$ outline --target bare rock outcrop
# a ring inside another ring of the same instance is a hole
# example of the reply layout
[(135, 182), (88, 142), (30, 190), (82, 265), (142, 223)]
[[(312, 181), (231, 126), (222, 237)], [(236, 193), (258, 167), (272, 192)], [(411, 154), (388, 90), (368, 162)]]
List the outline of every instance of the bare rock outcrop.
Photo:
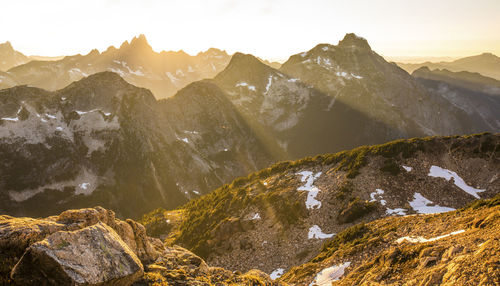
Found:
[(23, 285), (129, 285), (143, 275), (143, 267), (138, 257), (113, 229), (100, 221), (93, 225), (76, 231), (62, 231), (56, 232), (41, 241), (35, 243), (30, 246), (12, 271), (12, 278), (16, 283)]
[(132, 220), (123, 221), (115, 218), (114, 212), (100, 207), (69, 210), (63, 212), (59, 215), (42, 219), (22, 218), (17, 218), (4, 215), (0, 217), (0, 249), (8, 249), (18, 255), (22, 254), (31, 244), (44, 239), (48, 236), (59, 231), (75, 231), (101, 222), (111, 227), (137, 256), (142, 262), (147, 263), (155, 261), (159, 254), (147, 236), (144, 227), (140, 224)]

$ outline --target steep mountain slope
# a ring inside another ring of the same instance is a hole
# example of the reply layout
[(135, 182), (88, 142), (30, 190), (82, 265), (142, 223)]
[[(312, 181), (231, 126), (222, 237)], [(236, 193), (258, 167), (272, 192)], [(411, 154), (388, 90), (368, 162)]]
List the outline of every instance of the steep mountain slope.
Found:
[(174, 95), (176, 91), (190, 83), (205, 78), (210, 78), (214, 76), (226, 66), (229, 61), (230, 57), (226, 52), (215, 49), (210, 49), (195, 56), (190, 56), (182, 51), (176, 52), (154, 52), (143, 34), (129, 41), (124, 42), (119, 49), (112, 47), (101, 53), (95, 49), (86, 55), (69, 56), (57, 61), (35, 61), (10, 69), (9, 73), (17, 79), (19, 83), (33, 86), (50, 90), (56, 90), (84, 77), (98, 72), (107, 71), (116, 72), (131, 84), (150, 89), (157, 98), (165, 98)]
[(11, 68), (28, 62), (30, 61), (30, 58), (19, 52), (13, 49), (13, 48), (10, 42), (7, 42), (0, 44), (0, 71), (6, 71)]
[(281, 158), (299, 158), (305, 156), (351, 148), (365, 144), (384, 142), (391, 138), (399, 138), (405, 135), (393, 130), (384, 124), (372, 119), (327, 95), (277, 70), (265, 65), (253, 56), (237, 53), (232, 58), (226, 69), (216, 76), (214, 80), (226, 93), (234, 104), (254, 129), (272, 149), (277, 154), (284, 154)]
[(382, 123), (399, 135), (395, 138), (430, 135), (466, 134), (485, 131), (469, 123), (467, 114), (454, 106), (441, 96), (429, 93), (407, 73), (393, 64), (387, 62), (372, 50), (366, 40), (353, 34), (348, 34), (336, 46), (321, 44), (306, 52), (291, 56), (289, 60), (282, 65), (279, 71), (294, 77), (328, 95), (335, 100), (335, 104), (339, 103), (348, 106), (371, 119)]
[(171, 99), (157, 102), (150, 91), (128, 84), (116, 74), (108, 72), (93, 75), (54, 92), (23, 86), (0, 91), (0, 211), (16, 215), (47, 215), (72, 207), (83, 207), (101, 204), (117, 211), (120, 215), (133, 217), (159, 206), (174, 207), (237, 177), (266, 166), (273, 161), (232, 105), (215, 85), (209, 82), (193, 83)]
[(412, 75), (414, 77), (432, 93), (439, 95), (447, 99), (450, 103), (466, 112), (472, 125), (487, 131), (496, 131), (500, 130), (500, 81), (499, 81), (476, 74), (465, 72), (456, 73), (445, 70), (437, 70), (431, 71), (425, 67), (414, 71)]
[(0, 71), (0, 89), (2, 89), (14, 86), (18, 84), (16, 80), (9, 74), (5, 72)]
[(478, 73), (473, 73), (464, 71), (460, 72), (452, 72), (448, 70), (444, 69), (436, 69), (431, 71), (428, 67), (423, 67), (416, 70), (412, 73), (412, 76), (418, 78), (444, 82), (459, 87), (471, 90), (494, 95), (500, 95), (500, 81), (496, 80), (492, 78), (486, 77)]
[(396, 217), (385, 218), (368, 224), (360, 224), (343, 231), (324, 245), (320, 253), (308, 263), (291, 269), (279, 280), (294, 285), (454, 285), (498, 285), (500, 281), (499, 269), (500, 259), (499, 251), (500, 195), (493, 199), (479, 201), (464, 209), (445, 214)]
[(426, 66), (432, 69), (447, 69), (456, 72), (465, 71), (479, 73), (484, 76), (491, 77), (500, 80), (500, 57), (490, 53), (482, 53), (484, 54), (459, 59), (449, 62), (426, 62), (418, 64), (414, 64), (398, 63), (398, 65), (405, 70), (410, 73), (422, 67)]
[(257, 268), (268, 273), (277, 273), (308, 261), (317, 255), (324, 241), (354, 224), (389, 216), (446, 212), (462, 207), (475, 199), (492, 197), (500, 192), (500, 178), (498, 172), (500, 165), (500, 134), (481, 134), (471, 136), (435, 137), (395, 141), (382, 145), (360, 147), (353, 150), (307, 158), (293, 162), (282, 162), (224, 186), (175, 210), (170, 211), (158, 210), (142, 217), (149, 234), (165, 239), (167, 243), (181, 245), (206, 259), (210, 264), (240, 271)]

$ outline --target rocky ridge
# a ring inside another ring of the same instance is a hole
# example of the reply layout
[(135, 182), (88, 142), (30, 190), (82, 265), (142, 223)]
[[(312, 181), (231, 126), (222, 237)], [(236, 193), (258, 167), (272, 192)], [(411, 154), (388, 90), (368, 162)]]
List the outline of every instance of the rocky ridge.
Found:
[(257, 268), (270, 274), (276, 271), (285, 271), (293, 266), (303, 264), (316, 256), (325, 241), (355, 224), (385, 217), (448, 212), (462, 207), (479, 198), (490, 198), (500, 192), (499, 175), (498, 134), (481, 134), (470, 136), (435, 137), (395, 141), (383, 145), (367, 146), (334, 154), (322, 155), (293, 162), (282, 162), (224, 186), (173, 211), (158, 210), (143, 217), (142, 221), (150, 234), (165, 240), (167, 244), (183, 246), (204, 258), (212, 265), (242, 271)]
[(268, 285), (277, 285), (265, 274), (257, 270), (250, 271), (244, 274), (231, 272), (220, 268), (209, 267), (201, 258), (180, 247), (167, 247), (159, 240), (147, 236), (143, 226), (132, 220), (123, 221), (115, 218), (114, 212), (100, 207), (86, 209), (68, 210), (59, 215), (42, 219), (18, 218), (4, 215), (0, 216), (0, 256), (1, 260), (0, 277), (2, 284), (10, 284), (23, 285), (36, 283), (40, 285), (130, 285), (134, 283), (138, 285), (167, 285), (211, 285), (215, 283), (246, 285), (257, 283)]
[(229, 61), (230, 57), (226, 52), (213, 48), (192, 57), (181, 50), (177, 52), (169, 51), (155, 52), (149, 44), (143, 34), (129, 41), (125, 41), (118, 49), (112, 46), (102, 53), (94, 49), (86, 55), (67, 56), (60, 60), (42, 61), (35, 60), (25, 64), (16, 66), (8, 70), (9, 74), (20, 84), (25, 84), (49, 90), (58, 90), (68, 85), (72, 82), (99, 72), (109, 71), (117, 73), (128, 82), (137, 86), (150, 89), (157, 98), (164, 98), (172, 96), (179, 90), (190, 83), (201, 79), (213, 77), (226, 66)]
[[(174, 207), (185, 202), (237, 177), (267, 166), (273, 160), (251, 130), (219, 88), (212, 83), (204, 81), (191, 84), (171, 99), (157, 101), (149, 91), (129, 84), (115, 73), (105, 72), (90, 76), (56, 92), (51, 92), (31, 87), (21, 86), (0, 91), (0, 190), (0, 210), (8, 214), (44, 216), (54, 214), (69, 208), (84, 207), (100, 204), (115, 210), (123, 217), (136, 217), (145, 212), (160, 206)], [(131, 199), (137, 203), (130, 206)]]

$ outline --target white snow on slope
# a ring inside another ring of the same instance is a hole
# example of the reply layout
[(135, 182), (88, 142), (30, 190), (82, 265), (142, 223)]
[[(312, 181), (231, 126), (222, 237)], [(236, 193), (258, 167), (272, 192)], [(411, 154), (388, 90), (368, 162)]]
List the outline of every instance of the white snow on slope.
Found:
[(272, 83), (273, 77), (271, 74), (268, 79), (268, 82), (266, 86), (266, 92), (265, 90), (266, 94), (268, 92), (270, 87)]
[(14, 121), (19, 121), (19, 118), (18, 117), (8, 118), (10, 117), (7, 117), (3, 118), (0, 119), (7, 121), (11, 121), (16, 122)]
[(180, 138), (180, 140), (186, 143), (190, 143), (189, 142), (188, 138)]
[(414, 200), (409, 202), (410, 205), (417, 213), (422, 214), (426, 214), (441, 213), (456, 210), (453, 208), (445, 207), (437, 205), (431, 206), (428, 205), (430, 204), (434, 204), (433, 202), (424, 197), (419, 193), (415, 193), (414, 196)]
[(411, 172), (413, 168), (408, 166), (402, 165), (402, 166), (407, 172)]
[(411, 243), (423, 243), (436, 241), (441, 239), (444, 238), (455, 235), (465, 232), (466, 231), (462, 229), (451, 233), (427, 239), (421, 236), (415, 237), (410, 237), (408, 236), (402, 237), (396, 240), (396, 243), (401, 243), (405, 241), (407, 241)]
[(256, 91), (256, 87), (245, 82), (240, 82), (238, 83), (234, 86), (239, 87), (247, 87), (249, 90)]
[(333, 237), (335, 234), (336, 233), (327, 234), (322, 232), (321, 228), (317, 225), (312, 225), (314, 226), (310, 227), (308, 234), (308, 239), (324, 239)]
[(288, 82), (296, 82), (300, 79), (295, 78), (292, 78), (288, 79)]
[(297, 175), (301, 175), (301, 182), (305, 182), (305, 184), (297, 188), (298, 191), (307, 191), (308, 193), (307, 198), (305, 203), (308, 210), (309, 209), (315, 209), (313, 208), (319, 209), (321, 206), (321, 202), (317, 200), (316, 199), (316, 195), (317, 196), (320, 190), (320, 189), (315, 186), (313, 186), (314, 181), (318, 178), (319, 178), (322, 173), (323, 172), (319, 172), (314, 175), (311, 171), (304, 171), (297, 173)]
[(273, 280), (274, 280), (281, 277), (284, 273), (284, 269), (283, 268), (279, 268), (275, 270), (270, 274), (270, 278)]
[(387, 208), (386, 210), (386, 214), (389, 215), (399, 215), (403, 216), (406, 215), (406, 211), (408, 210), (401, 208), (397, 208), (393, 209)]
[(371, 198), (370, 202), (376, 202), (374, 201), (380, 200), (380, 203), (384, 206), (386, 205), (386, 201), (384, 200), (382, 195), (384, 194), (384, 190), (380, 189), (376, 189), (374, 193), (373, 191), (370, 195), (370, 199)]
[(324, 269), (318, 273), (314, 279), (309, 285), (310, 286), (316, 285), (321, 286), (329, 286), (331, 285), (333, 281), (338, 281), (344, 274), (346, 268), (350, 266), (351, 262), (347, 262), (338, 265), (334, 265), (330, 267)]
[(434, 177), (438, 177), (443, 178), (449, 181), (452, 177), (454, 180), (454, 184), (461, 189), (466, 192), (478, 199), (480, 199), (480, 197), (477, 193), (486, 191), (484, 190), (486, 189), (477, 189), (470, 186), (466, 184), (464, 180), (455, 172), (433, 165), (430, 169), (428, 176)]
[(167, 77), (169, 78), (171, 82), (175, 84), (176, 83), (180, 80), (177, 78), (169, 72), (166, 72)]
[(252, 218), (251, 220), (260, 220), (261, 218), (259, 213), (256, 213)]

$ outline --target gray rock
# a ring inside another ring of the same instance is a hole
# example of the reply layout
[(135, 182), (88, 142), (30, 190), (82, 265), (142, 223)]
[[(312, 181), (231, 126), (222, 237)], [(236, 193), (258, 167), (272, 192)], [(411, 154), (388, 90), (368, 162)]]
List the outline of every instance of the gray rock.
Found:
[(59, 231), (38, 242), (31, 245), (12, 271), (11, 276), (16, 283), (24, 285), (130, 285), (143, 275), (143, 267), (139, 259), (129, 247), (112, 228), (98, 221), (97, 224), (75, 231)]

